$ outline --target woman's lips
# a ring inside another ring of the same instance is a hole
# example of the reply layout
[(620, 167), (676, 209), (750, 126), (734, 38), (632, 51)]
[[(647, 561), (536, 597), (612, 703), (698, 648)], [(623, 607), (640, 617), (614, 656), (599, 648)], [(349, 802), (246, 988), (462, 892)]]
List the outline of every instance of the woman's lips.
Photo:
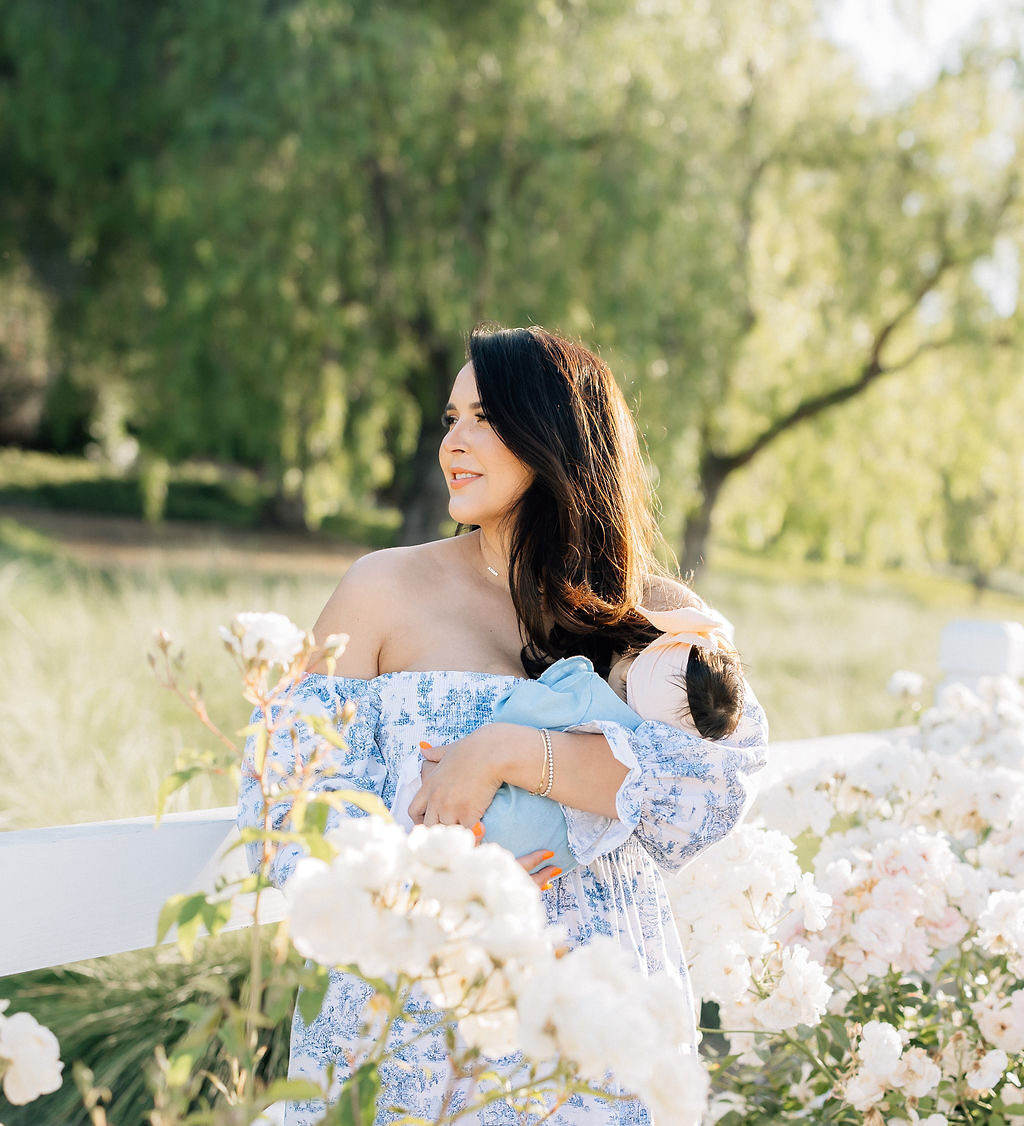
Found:
[(472, 474), (468, 476), (450, 476), (448, 482), (449, 488), (455, 490), (472, 483), (482, 477), (482, 474)]

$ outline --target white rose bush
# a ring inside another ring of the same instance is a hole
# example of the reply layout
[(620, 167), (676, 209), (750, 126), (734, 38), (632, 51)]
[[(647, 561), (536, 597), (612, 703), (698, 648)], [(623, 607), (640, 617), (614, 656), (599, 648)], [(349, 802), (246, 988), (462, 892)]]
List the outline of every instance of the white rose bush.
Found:
[[(537, 1125), (576, 1094), (601, 1092), (611, 1076), (649, 1106), (654, 1126), (832, 1123), (842, 1126), (1024, 1126), (1024, 693), (1015, 681), (986, 681), (977, 692), (950, 685), (933, 708), (921, 709), (922, 678), (896, 673), (888, 687), (919, 725), (862, 741), (843, 761), (813, 760), (766, 783), (745, 823), (665, 882), (705, 1025), (700, 1057), (688, 1049), (682, 985), (662, 974), (645, 979), (620, 945), (600, 937), (573, 951), (547, 922), (537, 888), (510, 854), (458, 827), (399, 829), (372, 791), (328, 787), (356, 707), (343, 701), (335, 714), (300, 712), (296, 687), (311, 667), (333, 668), (348, 639), (338, 634), (320, 644), (280, 614), (241, 614), (220, 633), (255, 711), (246, 729), (250, 755), (210, 720), (199, 692), (178, 686), (182, 659), (162, 632), (151, 662), (164, 684), (183, 698), (217, 739), (218, 749), (185, 755), (161, 790), (159, 804), (198, 773), (249, 773), (258, 783), (265, 820), (239, 837), (261, 860), (256, 875), (169, 900), (158, 923), (161, 939), (173, 926), (184, 958), (191, 958), (201, 929), (216, 935), (243, 905), (255, 923), (274, 876), (286, 871), (284, 922), (249, 927), (249, 983), (243, 998), (186, 1006), (195, 1036), (155, 1062), (153, 1121), (161, 1126), (251, 1126), (272, 1102), (324, 1100), (324, 1126), (371, 1126), (379, 1117), (432, 1126), (378, 1102), (380, 1076), (400, 1047), (392, 1029), (442, 1036), (448, 1066), (469, 1095), (436, 1118), (436, 1126), (507, 1103)], [(320, 1011), (334, 968), (355, 974), (370, 986), (357, 1043), (345, 1044), (349, 1078), (282, 1079), (260, 1073), (269, 1029), (286, 1020), (295, 995), (307, 1025)], [(0, 1089), (8, 1102), (20, 1105), (58, 1088), (63, 1067), (56, 1038), (25, 1012), (6, 1016), (0, 1000)], [(84, 1066), (73, 1071), (93, 1126), (119, 1126), (116, 1107)], [(197, 1044), (222, 1041), (231, 1063), (227, 1077), (202, 1072)], [(294, 746), (284, 771), (270, 747)]]
[[(673, 905), (686, 944), (695, 993), (717, 1018), (706, 1032), (705, 1051), (712, 1074), (711, 1108), (706, 1120), (729, 1126), (791, 1122), (1005, 1126), (1024, 1119), (1024, 695), (1016, 681), (991, 680), (976, 693), (956, 684), (942, 691), (937, 705), (921, 712), (919, 729), (867, 741), (865, 753), (840, 766), (825, 760), (787, 774), (761, 793), (746, 823), (669, 882)], [(902, 696), (923, 691), (921, 679), (902, 673), (889, 688)]]
[[(210, 894), (183, 894), (170, 899), (159, 920), (161, 939), (173, 925), (183, 955), (190, 958), (201, 927), (216, 934), (230, 919), (237, 895), (246, 895), (255, 920), (281, 850), (304, 852), (283, 888), (288, 916), (278, 928), (252, 926), (249, 996), (193, 1014), (203, 1035), (225, 1037), (236, 1055), (232, 1084), (220, 1082), (215, 1105), (199, 1095), (202, 1077), (192, 1073), (188, 1048), (160, 1062), (155, 1097), (161, 1123), (251, 1123), (273, 1101), (323, 1099), (328, 1105), (323, 1121), (342, 1126), (369, 1126), (377, 1120), (381, 1069), (402, 1045), (388, 1035), (397, 1022), (424, 1020), (416, 994), (425, 994), (436, 1006), (428, 1032), (442, 1030), (452, 1072), (469, 1080), (471, 1094), (436, 1120), (451, 1124), (500, 1100), (540, 1120), (573, 1094), (600, 1094), (611, 1076), (650, 1106), (657, 1126), (698, 1126), (706, 1102), (708, 1075), (697, 1054), (685, 1048), (687, 1000), (681, 984), (664, 976), (643, 978), (624, 950), (607, 938), (568, 952), (558, 931), (548, 926), (537, 886), (509, 853), (456, 826), (398, 828), (376, 796), (360, 790), (331, 790), (314, 784), (328, 775), (356, 711), (349, 702), (335, 715), (302, 713), (292, 699), (305, 672), (323, 661), (331, 671), (348, 638), (337, 634), (319, 645), (280, 614), (241, 614), (219, 632), (242, 676), (244, 697), (257, 709), (245, 730), (265, 812), (263, 827), (242, 830), (239, 843), (261, 850), (260, 872)], [(372, 987), (358, 1043), (344, 1045), (353, 1072), (339, 1093), (335, 1075), (259, 1083), (260, 1029), (267, 1027), (272, 998), (302, 986), (298, 1003), (307, 1022), (317, 1015), (334, 968), (355, 974)], [(160, 804), (198, 773), (243, 769), (243, 750), (212, 724), (198, 692), (179, 688), (180, 656), (173, 656), (171, 638), (160, 633), (151, 662), (165, 685), (184, 698), (220, 742), (220, 750), (183, 757), (161, 791)], [(78, 1080), (95, 1122), (116, 1123), (116, 1106), (108, 1110), (87, 1076)], [(272, 741), (291, 738), (297, 748), (292, 769), (284, 776), (268, 751)], [(522, 1065), (498, 1075), (493, 1061), (519, 1052)]]

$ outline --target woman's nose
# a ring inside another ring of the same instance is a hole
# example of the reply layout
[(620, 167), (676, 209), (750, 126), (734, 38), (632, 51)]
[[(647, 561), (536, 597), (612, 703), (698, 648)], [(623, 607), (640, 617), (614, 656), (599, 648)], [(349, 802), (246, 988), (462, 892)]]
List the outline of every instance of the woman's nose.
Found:
[(443, 436), (441, 444), (442, 449), (451, 452), (466, 450), (465, 437), (465, 432), (462, 426), (461, 419), (452, 424)]

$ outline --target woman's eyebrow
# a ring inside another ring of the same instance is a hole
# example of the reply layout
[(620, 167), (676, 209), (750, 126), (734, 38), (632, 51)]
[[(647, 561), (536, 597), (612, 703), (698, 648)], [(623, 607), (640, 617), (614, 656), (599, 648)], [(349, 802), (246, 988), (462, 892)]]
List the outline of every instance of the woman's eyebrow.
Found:
[[(474, 401), (468, 405), (468, 410), (474, 410), (482, 407), (482, 403), (479, 401)], [(449, 401), (444, 408), (445, 411), (453, 411), (457, 409), (455, 405), (452, 401)]]

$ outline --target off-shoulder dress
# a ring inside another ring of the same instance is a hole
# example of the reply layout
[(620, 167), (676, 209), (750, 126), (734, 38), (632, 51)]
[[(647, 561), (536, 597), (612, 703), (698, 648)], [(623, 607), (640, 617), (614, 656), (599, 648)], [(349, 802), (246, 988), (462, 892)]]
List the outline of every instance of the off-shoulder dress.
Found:
[[(664, 973), (680, 985), (681, 1003), (693, 1010), (684, 956), (662, 878), (720, 839), (738, 822), (750, 800), (753, 774), (764, 764), (768, 729), (762, 708), (748, 688), (744, 715), (732, 736), (713, 742), (658, 722), (644, 722), (634, 732), (613, 722), (597, 721), (582, 728), (604, 733), (616, 758), (629, 770), (616, 796), (617, 820), (563, 806), (571, 849), (580, 865), (555, 881), (543, 896), (549, 922), (560, 927), (570, 947), (587, 943), (594, 934), (614, 937), (633, 955), (642, 974)], [(357, 788), (378, 794), (388, 806), (404, 760), (417, 752), (421, 740), (444, 746), (488, 722), (496, 703), (517, 677), (464, 671), (389, 672), (367, 680), (312, 675), (300, 683), (293, 698), (296, 712), (337, 714), (346, 699), (355, 703), (357, 714), (347, 733), (348, 748), (336, 771), (317, 782), (325, 789)], [(369, 988), (346, 973), (334, 972), (320, 1015), (307, 1026), (296, 1009), (292, 1032), (290, 1075), (319, 1077), (333, 1061), (339, 1083), (348, 1074), (344, 1047), (355, 1042)], [(378, 1105), (397, 1104), (433, 1122), (453, 1082), (446, 1068), (443, 1043), (426, 1036), (402, 1050), (383, 1076), (385, 1093)], [(637, 1100), (574, 1097), (544, 1121), (552, 1126), (649, 1126), (649, 1114)], [(243, 770), (238, 819), (240, 827), (263, 824), (260, 790), (250, 770)], [(469, 1126), (516, 1126), (529, 1121), (511, 1106), (494, 1102), (483, 1114), (458, 1119)], [(323, 1103), (293, 1103), (287, 1107), (285, 1126), (308, 1126), (324, 1114)], [(291, 874), (301, 854), (296, 845), (280, 851), (272, 878), (281, 887)], [(268, 750), (286, 770), (296, 751), (283, 741)], [(376, 1126), (395, 1121), (395, 1116), (381, 1109)], [(250, 865), (258, 865), (258, 846), (251, 846)], [(286, 811), (275, 808), (272, 819), (279, 821)], [(506, 1069), (515, 1069), (515, 1059), (502, 1062)]]

